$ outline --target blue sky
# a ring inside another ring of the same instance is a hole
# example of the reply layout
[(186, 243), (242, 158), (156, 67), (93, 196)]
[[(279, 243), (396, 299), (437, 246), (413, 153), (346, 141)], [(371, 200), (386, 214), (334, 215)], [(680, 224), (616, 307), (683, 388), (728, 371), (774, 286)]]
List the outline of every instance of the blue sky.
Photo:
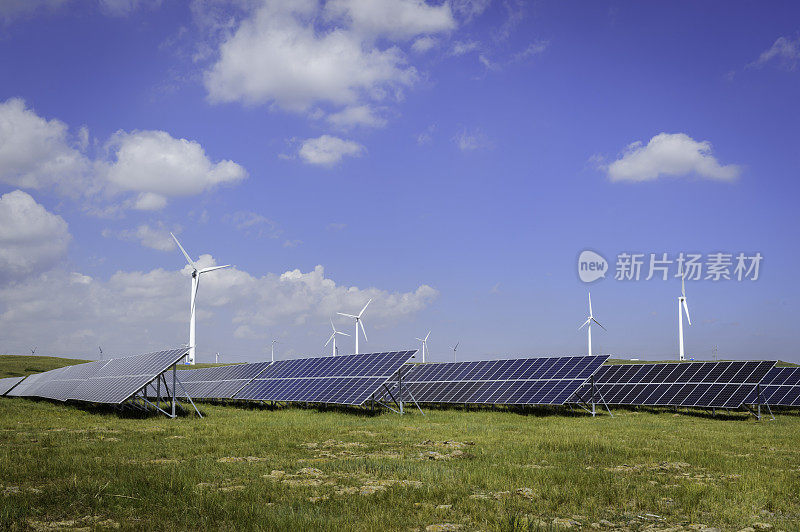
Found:
[[(446, 360), (459, 340), (459, 358), (584, 353), (587, 288), (592, 290), (595, 315), (609, 330), (595, 332), (595, 350), (642, 359), (676, 357), (678, 280), (615, 281), (612, 274), (587, 286), (577, 276), (577, 255), (586, 248), (600, 252), (613, 265), (618, 253), (762, 253), (759, 280), (686, 283), (692, 326), (686, 329), (687, 354), (708, 359), (716, 345), (720, 357), (800, 359), (794, 340), (798, 253), (797, 175), (800, 168), (800, 9), (794, 2), (622, 3), (381, 0), (180, 2), (142, 0), (0, 2), (0, 322), (1, 352), (41, 352), (95, 357), (100, 344), (107, 353), (137, 352), (187, 341), (189, 282), (168, 231), (175, 232), (189, 252), (206, 263), (235, 264), (202, 280), (199, 297), (198, 361), (210, 361), (218, 350), (231, 361), (263, 359), (274, 336), (281, 356), (322, 354), (335, 311), (352, 312), (374, 299), (365, 316), (368, 352), (411, 347), (429, 328), (432, 360)], [(351, 333), (343, 317), (336, 324)]]

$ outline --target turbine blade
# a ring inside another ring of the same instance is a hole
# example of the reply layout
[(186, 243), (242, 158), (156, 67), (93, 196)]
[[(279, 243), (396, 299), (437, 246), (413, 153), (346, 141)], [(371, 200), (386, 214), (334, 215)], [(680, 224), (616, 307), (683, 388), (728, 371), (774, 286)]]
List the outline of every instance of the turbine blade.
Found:
[(689, 325), (691, 325), (691, 322), (689, 314), (688, 308), (685, 297), (682, 301), (683, 306), (686, 313), (687, 320)]
[(324, 347), (326, 347), (334, 337), (336, 333), (333, 333), (328, 339), (324, 345)]
[(372, 301), (372, 298), (370, 298), (367, 303), (362, 309), (358, 315), (359, 319), (361, 316)]
[(592, 321), (598, 325), (604, 330), (607, 330), (603, 325), (599, 323), (596, 319), (592, 318)]
[(199, 273), (207, 273), (216, 270), (230, 267), (232, 265), (221, 265), (223, 266), (218, 266), (210, 267), (199, 270)]
[(426, 342), (431, 332), (430, 329), (425, 337), (425, 340)]
[(347, 336), (348, 336), (348, 337), (352, 335), (350, 335), (347, 333), (346, 333), (339, 331), (335, 331), (335, 335), (336, 334)]
[(454, 351), (457, 350), (458, 345), (459, 347), (460, 342), (456, 342), (458, 343), (454, 346), (453, 350), (454, 348)]
[(355, 319), (359, 317), (354, 315), (338, 312), (336, 313), (339, 315), (340, 315)]
[(174, 240), (185, 257), (187, 261), (195, 270), (197, 269), (196, 264), (192, 260), (173, 233), (169, 232)]
[(359, 320), (358, 324), (359, 323), (360, 324), (363, 335), (364, 335), (365, 341), (369, 341), (368, 340), (364, 327), (363, 321)]
[(586, 326), (588, 323), (589, 325), (592, 319), (591, 318), (587, 318), (587, 320), (577, 329), (580, 330)]
[(681, 279), (682, 283), (682, 287), (681, 285), (682, 291), (682, 295), (685, 299), (685, 278), (684, 280), (685, 275), (682, 275)]
[(425, 341), (421, 338), (417, 337), (415, 337), (415, 339), (422, 342), (423, 341)]
[(593, 314), (592, 310), (591, 295), (589, 291), (588, 293), (589, 311), (589, 315), (592, 316)]

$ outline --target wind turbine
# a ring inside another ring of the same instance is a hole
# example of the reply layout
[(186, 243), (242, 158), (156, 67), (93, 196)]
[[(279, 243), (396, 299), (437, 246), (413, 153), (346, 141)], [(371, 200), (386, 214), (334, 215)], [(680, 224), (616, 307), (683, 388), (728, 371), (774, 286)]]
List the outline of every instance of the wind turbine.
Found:
[(427, 340), (429, 336), (431, 331), (429, 330), (428, 334), (423, 338), (425, 339), (417, 337), (416, 339), (421, 342), (422, 342), (422, 363), (425, 363), (425, 358), (427, 350), (428, 352), (427, 345)]
[(215, 363), (219, 363), (220, 354), (218, 351), (215, 356)]
[(691, 325), (691, 322), (688, 309), (685, 292), (685, 275), (682, 274), (681, 279), (681, 295), (678, 299), (678, 311), (679, 345), (679, 361), (685, 361), (683, 329), (683, 311), (685, 310), (688, 324)]
[(277, 339), (273, 339), (271, 343), (271, 363), (274, 363), (275, 359), (274, 358), (274, 350), (275, 344), (280, 343)]
[(196, 345), (195, 340), (196, 318), (196, 297), (199, 286), (200, 276), (205, 273), (220, 269), (229, 267), (231, 265), (216, 266), (200, 269), (184, 249), (174, 234), (170, 233), (174, 240), (185, 257), (188, 263), (192, 268), (192, 277), (190, 303), (190, 316), (189, 351), (185, 361), (187, 365), (195, 365), (195, 351)]
[(333, 356), (337, 356), (338, 353), (336, 345), (336, 335), (350, 336), (349, 334), (336, 330), (334, 325), (332, 319), (330, 321), (332, 329), (332, 333), (325, 344), (326, 347), (333, 340), (332, 352), (333, 350)]
[(31, 349), (30, 347), (31, 354), (34, 355), (35, 355), (35, 354), (37, 347), (32, 347)]
[(585, 322), (580, 326), (578, 330), (579, 330), (588, 325), (588, 355), (591, 356), (592, 354), (592, 337), (591, 333), (592, 323), (594, 323), (601, 327), (604, 330), (606, 330), (604, 326), (597, 321), (593, 316), (591, 300), (591, 296), (590, 291), (588, 296), (589, 308), (589, 313), (587, 318)]
[(453, 361), (456, 362), (456, 352), (458, 347), (460, 343), (461, 342), (457, 342), (453, 348), (454, 357)]
[(359, 325), (366, 341), (368, 341), (361, 317), (366, 309), (369, 305), (373, 299), (369, 299), (367, 303), (357, 315), (348, 314), (339, 312), (337, 314), (352, 318), (355, 320), (355, 355), (359, 354)]
[(103, 351), (101, 346), (98, 346), (99, 351), (100, 355), (100, 360), (104, 360), (104, 356)]

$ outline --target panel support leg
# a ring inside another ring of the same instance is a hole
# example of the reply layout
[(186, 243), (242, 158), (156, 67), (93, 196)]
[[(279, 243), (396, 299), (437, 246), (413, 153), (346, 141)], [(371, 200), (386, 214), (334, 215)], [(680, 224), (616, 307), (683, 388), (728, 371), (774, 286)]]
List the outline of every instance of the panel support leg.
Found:
[(176, 383), (177, 379), (176, 370), (176, 365), (173, 363), (172, 370), (173, 383), (172, 388), (172, 404), (171, 417), (174, 418), (176, 417)]

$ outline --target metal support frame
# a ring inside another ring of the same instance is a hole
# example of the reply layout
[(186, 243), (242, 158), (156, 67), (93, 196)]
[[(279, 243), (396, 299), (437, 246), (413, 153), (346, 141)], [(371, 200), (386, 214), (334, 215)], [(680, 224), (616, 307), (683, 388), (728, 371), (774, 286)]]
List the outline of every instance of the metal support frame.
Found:
[(743, 406), (751, 413), (760, 421), (762, 417), (761, 412), (761, 405), (764, 404), (768, 411), (771, 419), (775, 421), (775, 417), (768, 403), (762, 403), (762, 397), (761, 388), (760, 384), (757, 384), (757, 403), (755, 404), (756, 410), (754, 410), (748, 405), (743, 403)]
[[(159, 375), (152, 381), (148, 383), (140, 390), (135, 394), (131, 398), (127, 403), (138, 410), (149, 411), (149, 405), (157, 411), (172, 419), (177, 418), (176, 409), (179, 405), (177, 398), (177, 386), (179, 385), (199, 417), (203, 417), (182, 383), (177, 377), (177, 369), (175, 364), (172, 365), (172, 375), (173, 383), (171, 389), (167, 384), (165, 374), (169, 369)], [(155, 403), (149, 400), (147, 392), (148, 388), (152, 384), (156, 390), (155, 397)], [(167, 405), (171, 404), (171, 413), (161, 408), (162, 399)], [(161, 389), (161, 384), (163, 380), (164, 386), (167, 396), (162, 398)]]
[[(606, 409), (611, 417), (615, 417), (614, 416), (604, 398), (597, 388), (594, 381), (594, 375), (590, 379), (590, 397), (591, 403), (590, 403), (576, 391), (574, 395), (579, 401), (577, 405), (584, 410), (589, 413), (594, 417), (597, 415), (596, 408), (597, 401), (595, 400), (595, 396), (599, 396), (600, 401)], [(590, 404), (592, 408), (589, 408)]]

